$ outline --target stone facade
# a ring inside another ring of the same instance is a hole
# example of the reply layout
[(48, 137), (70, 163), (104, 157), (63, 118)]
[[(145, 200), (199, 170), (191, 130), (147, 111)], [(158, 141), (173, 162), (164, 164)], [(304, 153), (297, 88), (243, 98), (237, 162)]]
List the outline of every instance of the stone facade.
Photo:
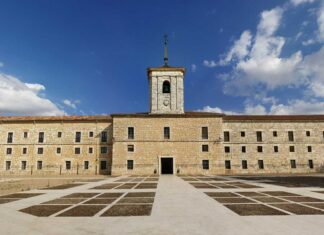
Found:
[[(198, 112), (184, 112), (183, 90), (184, 68), (178, 68), (165, 66), (158, 68), (148, 68), (148, 74), (150, 93), (150, 112), (135, 114), (114, 114), (110, 116), (75, 116), (53, 117), (0, 117), (0, 175), (16, 174), (29, 175), (70, 174), (109, 174), (118, 175), (133, 174), (137, 175), (146, 174), (160, 174), (167, 171), (177, 174), (276, 174), (321, 172), (324, 168), (324, 115), (274, 116), (245, 116)], [(164, 81), (169, 85), (164, 93), (163, 88)]]

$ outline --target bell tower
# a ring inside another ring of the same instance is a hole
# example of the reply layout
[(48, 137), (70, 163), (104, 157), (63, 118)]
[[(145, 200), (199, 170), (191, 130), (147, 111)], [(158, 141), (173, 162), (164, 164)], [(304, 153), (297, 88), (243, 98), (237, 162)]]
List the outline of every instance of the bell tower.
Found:
[(160, 67), (152, 68), (147, 68), (148, 74), (149, 85), (150, 95), (150, 114), (184, 114), (184, 88), (183, 83), (185, 71), (185, 68), (181, 67), (173, 67), (168, 65), (168, 50), (167, 46), (168, 42), (167, 35), (164, 38), (164, 65)]

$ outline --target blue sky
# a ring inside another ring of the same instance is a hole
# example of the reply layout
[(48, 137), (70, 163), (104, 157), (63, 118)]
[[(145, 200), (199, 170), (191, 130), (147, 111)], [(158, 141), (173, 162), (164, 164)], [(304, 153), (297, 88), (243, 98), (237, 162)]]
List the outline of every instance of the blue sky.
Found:
[(240, 114), (273, 114), (324, 113), (324, 3), (320, 0), (293, 0), (281, 1), (269, 0), (167, 1), (144, 0), (138, 1), (69, 0), (63, 1), (31, 0), (22, 1), (10, 0), (2, 0), (0, 11), (0, 28), (2, 32), (0, 38), (0, 115), (89, 115), (148, 111), (148, 83), (145, 68), (163, 65), (163, 36), (166, 32), (169, 36), (169, 63), (173, 66), (184, 66), (187, 70), (185, 81), (185, 109)]

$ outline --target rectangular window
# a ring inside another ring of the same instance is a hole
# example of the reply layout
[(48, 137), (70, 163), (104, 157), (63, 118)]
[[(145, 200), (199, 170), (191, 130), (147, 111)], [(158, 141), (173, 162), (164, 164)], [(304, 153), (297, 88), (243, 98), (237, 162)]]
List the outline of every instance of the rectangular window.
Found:
[(314, 161), (310, 159), (309, 161), (308, 159), (308, 165), (310, 169), (313, 169), (314, 167), (313, 162)]
[(108, 150), (109, 149), (105, 146), (104, 146), (102, 147), (101, 148), (101, 154), (107, 154)]
[(257, 138), (257, 142), (262, 142), (262, 132), (261, 131), (257, 131), (256, 134)]
[(76, 132), (75, 137), (75, 142), (77, 143), (81, 142), (81, 132)]
[(311, 133), (310, 135), (310, 131), (306, 131), (306, 136), (309, 137), (310, 137)]
[(134, 168), (133, 164), (133, 160), (127, 160), (127, 169), (129, 170), (133, 170), (133, 166)]
[(44, 143), (44, 132), (39, 132), (38, 143)]
[(264, 164), (263, 160), (258, 160), (258, 165), (259, 169), (264, 169)]
[(229, 169), (227, 170), (231, 169), (231, 161), (229, 160), (225, 160), (225, 169)]
[(6, 150), (6, 154), (9, 155), (13, 154), (12, 153), (12, 148), (7, 148)]
[(127, 145), (127, 151), (130, 152), (134, 152), (134, 145)]
[(93, 152), (93, 148), (91, 147), (89, 147), (88, 152), (90, 154), (94, 153)]
[(56, 152), (57, 154), (61, 154), (61, 148), (59, 147), (57, 147)]
[(257, 152), (263, 152), (263, 146), (257, 146)]
[(62, 132), (58, 132), (57, 135), (58, 138), (61, 138), (62, 136)]
[(225, 153), (230, 153), (230, 147), (229, 146), (225, 146), (224, 149)]
[(89, 168), (89, 161), (84, 161), (84, 170), (88, 170)]
[(273, 131), (273, 137), (277, 137), (278, 135), (277, 136), (277, 131)]
[(274, 146), (274, 152), (277, 153), (279, 152), (278, 146)]
[(312, 152), (312, 146), (307, 146), (307, 150), (308, 152)]
[(28, 132), (24, 132), (23, 136), (25, 139), (28, 138)]
[(6, 170), (10, 170), (11, 168), (11, 161), (6, 161)]
[(75, 150), (75, 154), (80, 154), (81, 150), (79, 147), (76, 147)]
[(66, 170), (71, 170), (71, 161), (65, 161)]
[(164, 127), (164, 139), (170, 139), (170, 127)]
[(128, 139), (134, 139), (134, 127), (128, 127)]
[(242, 169), (248, 169), (247, 160), (242, 160)]
[(89, 134), (89, 138), (92, 138), (94, 136), (94, 132), (92, 131), (90, 131)]
[(295, 152), (295, 146), (289, 146), (289, 152)]
[(39, 154), (43, 154), (43, 148), (41, 147), (40, 146), (37, 150), (38, 155)]
[(41, 170), (43, 165), (42, 161), (37, 161), (37, 170)]
[(27, 149), (28, 148), (24, 147), (22, 152), (23, 154), (27, 154)]
[(241, 146), (241, 151), (242, 153), (246, 153), (246, 146)]
[(288, 131), (288, 140), (292, 142), (294, 141), (294, 135), (293, 131)]
[(106, 141), (107, 143), (107, 133), (108, 132), (105, 131), (101, 132), (101, 142), (105, 143)]
[(209, 150), (209, 146), (207, 145), (202, 145), (202, 152), (208, 152)]
[(100, 164), (100, 169), (103, 170), (107, 170), (107, 161), (101, 161)]
[(202, 166), (204, 170), (208, 170), (209, 168), (209, 160), (202, 160)]
[(208, 139), (208, 127), (202, 127), (202, 139)]
[(240, 132), (241, 137), (245, 137), (245, 132), (243, 131)]
[(13, 132), (9, 132), (7, 138), (7, 143), (13, 143)]
[(229, 131), (225, 131), (224, 134), (224, 142), (229, 142), (230, 140), (230, 135)]
[(26, 170), (27, 166), (27, 162), (25, 161), (21, 161), (21, 170)]
[(296, 160), (290, 160), (290, 162), (291, 168), (295, 169), (296, 167)]

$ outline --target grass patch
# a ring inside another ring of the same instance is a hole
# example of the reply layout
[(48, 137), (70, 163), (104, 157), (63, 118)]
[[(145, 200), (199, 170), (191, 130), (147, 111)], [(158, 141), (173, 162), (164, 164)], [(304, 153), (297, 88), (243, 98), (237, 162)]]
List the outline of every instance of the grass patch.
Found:
[(21, 199), (28, 198), (41, 195), (44, 193), (15, 193), (13, 194), (12, 194), (0, 196), (0, 198), (12, 198)]
[(157, 188), (157, 184), (155, 183), (141, 183), (135, 188), (138, 189), (153, 189)]
[(281, 191), (264, 191), (261, 193), (264, 193), (271, 196), (302, 196), (297, 194)]
[(0, 198), (0, 204), (3, 204), (15, 201), (19, 200), (20, 199), (12, 198)]
[(54, 190), (67, 189), (75, 187), (82, 185), (84, 184), (62, 184), (64, 185), (52, 186), (54, 187), (43, 188), (43, 190)]
[(95, 199), (90, 199), (90, 200), (83, 203), (84, 204), (110, 204), (116, 200), (118, 198), (93, 198)]
[(41, 203), (44, 204), (63, 204), (70, 205), (77, 204), (85, 200), (86, 199), (78, 198), (59, 198), (57, 199), (52, 200), (45, 202)]
[(56, 216), (61, 217), (78, 217), (89, 216), (93, 216), (99, 212), (101, 210), (107, 206), (104, 205), (79, 205)]
[(324, 202), (324, 200), (319, 199), (310, 197), (305, 197), (301, 196), (303, 197), (281, 197), (284, 199), (289, 200), (295, 202)]
[(40, 217), (46, 217), (56, 213), (60, 211), (69, 207), (71, 205), (36, 205), (20, 210), (20, 211), (25, 213)]
[(100, 193), (74, 193), (67, 195), (60, 198), (90, 198), (95, 196), (99, 194)]
[(219, 202), (220, 203), (226, 203), (224, 204), (229, 203), (256, 203), (256, 202), (251, 200), (247, 198), (239, 197), (221, 197), (219, 198), (212, 198), (215, 200)]
[(155, 197), (155, 192), (129, 192), (131, 193), (127, 193), (125, 196), (125, 198), (128, 197)]
[(128, 197), (130, 198), (123, 198), (117, 202), (119, 203), (117, 204), (122, 203), (130, 203), (128, 204), (138, 203), (142, 204), (146, 203), (150, 203), (150, 204), (154, 203), (154, 198), (139, 198), (133, 197), (135, 198)]
[(270, 204), (273, 206), (289, 212), (299, 215), (303, 215), (318, 214), (324, 214), (324, 211), (322, 211), (315, 209), (304, 206), (298, 204), (292, 203), (288, 203), (284, 204)]
[(101, 215), (102, 216), (148, 216), (151, 214), (152, 206), (151, 204), (143, 204), (141, 205), (115, 205), (113, 206)]
[(256, 197), (252, 198), (260, 202), (265, 203), (275, 203), (286, 202), (286, 201), (273, 197)]
[(252, 216), (271, 215), (287, 215), (287, 214), (283, 212), (267, 206), (262, 204), (231, 204), (227, 205), (223, 205), (237, 214), (241, 216)]

